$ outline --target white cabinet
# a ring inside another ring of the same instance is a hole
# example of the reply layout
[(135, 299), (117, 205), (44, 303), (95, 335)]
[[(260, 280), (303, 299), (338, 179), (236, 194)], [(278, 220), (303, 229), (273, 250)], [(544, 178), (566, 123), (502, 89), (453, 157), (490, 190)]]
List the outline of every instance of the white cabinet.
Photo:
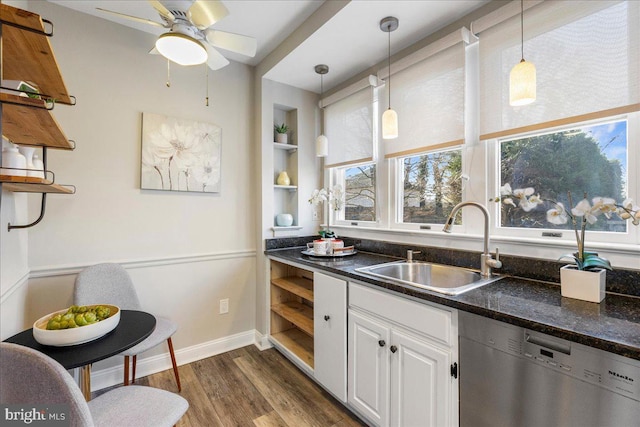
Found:
[(315, 363), (314, 378), (343, 402), (347, 401), (347, 282), (315, 271), (314, 276), (314, 359)]
[(377, 426), (441, 426), (458, 425), (457, 395), (457, 380), (451, 374), (451, 367), (457, 360), (457, 313), (453, 310), (442, 309), (395, 296), (360, 285), (351, 283), (349, 289), (349, 312), (348, 403)]
[(349, 383), (348, 403), (377, 425), (384, 425), (388, 417), (389, 399), (388, 400), (389, 355), (390, 328), (381, 323), (377, 322), (370, 317), (360, 314), (353, 310), (349, 310), (349, 354), (348, 363)]

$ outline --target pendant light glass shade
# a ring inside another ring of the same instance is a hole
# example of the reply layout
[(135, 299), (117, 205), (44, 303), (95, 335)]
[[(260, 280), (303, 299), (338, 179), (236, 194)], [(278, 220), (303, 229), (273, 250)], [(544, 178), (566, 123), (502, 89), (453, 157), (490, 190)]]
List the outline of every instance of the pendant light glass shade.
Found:
[(328, 156), (328, 138), (322, 134), (316, 138), (316, 156), (319, 157), (324, 157)]
[(397, 18), (389, 16), (390, 17), (383, 18), (380, 22), (380, 29), (384, 32), (388, 32), (388, 75), (386, 83), (388, 91), (388, 109), (382, 114), (382, 139), (394, 139), (398, 137), (398, 115), (391, 107), (391, 82), (390, 59), (390, 33), (398, 28), (399, 22)]
[(205, 62), (208, 57), (205, 47), (197, 40), (187, 35), (174, 32), (170, 32), (161, 35), (157, 40), (155, 46), (159, 53), (168, 59), (180, 65), (188, 66), (201, 64)]
[(389, 108), (383, 113), (382, 118), (382, 135), (383, 139), (394, 139), (398, 137), (398, 116), (394, 109)]
[(510, 75), (510, 106), (521, 106), (533, 103), (536, 99), (536, 70), (534, 65), (530, 62), (528, 62), (523, 59), (523, 60), (512, 68)]
[(521, 61), (513, 67), (510, 73), (510, 84), (509, 88), (510, 98), (509, 102), (511, 106), (521, 106), (533, 103), (536, 99), (536, 70), (534, 65), (530, 62), (525, 61), (524, 56), (524, 50), (523, 7), (523, 0), (521, 0)]

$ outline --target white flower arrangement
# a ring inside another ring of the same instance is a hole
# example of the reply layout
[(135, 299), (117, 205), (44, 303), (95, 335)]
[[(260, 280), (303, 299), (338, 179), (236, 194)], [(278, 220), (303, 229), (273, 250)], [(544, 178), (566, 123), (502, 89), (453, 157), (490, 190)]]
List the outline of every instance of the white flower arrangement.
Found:
[[(541, 198), (539, 194), (535, 194), (535, 189), (531, 187), (520, 189), (512, 189), (509, 182), (500, 188), (500, 196), (493, 200), (499, 202), (519, 208), (526, 212), (530, 212), (546, 202), (552, 203), (553, 207), (546, 212), (546, 219), (549, 223), (557, 225), (565, 224), (571, 220), (576, 237), (578, 251), (572, 254), (563, 255), (561, 259), (567, 257), (573, 258), (579, 270), (587, 270), (595, 268), (601, 268), (612, 270), (609, 261), (600, 257), (594, 252), (584, 251), (586, 225), (596, 223), (599, 216), (603, 215), (609, 220), (614, 214), (623, 220), (631, 219), (632, 225), (640, 225), (640, 207), (634, 203), (632, 199), (628, 198), (619, 205), (613, 198), (595, 197), (590, 203), (585, 194), (583, 199), (573, 208), (568, 211), (561, 202)], [(573, 205), (570, 191), (568, 195), (569, 203)]]
[[(316, 189), (312, 192), (311, 198), (307, 201), (312, 205), (316, 206), (329, 200), (329, 206), (335, 211), (339, 211), (343, 208), (344, 202), (344, 193), (341, 185), (336, 185), (328, 190), (324, 188)], [(327, 226), (326, 229), (319, 232), (320, 235), (324, 238), (334, 238), (338, 236)]]

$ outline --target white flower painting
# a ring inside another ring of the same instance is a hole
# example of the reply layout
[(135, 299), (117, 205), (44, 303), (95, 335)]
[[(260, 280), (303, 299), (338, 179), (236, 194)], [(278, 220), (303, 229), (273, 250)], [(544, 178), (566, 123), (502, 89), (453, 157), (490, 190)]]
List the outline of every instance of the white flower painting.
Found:
[(149, 113), (143, 113), (142, 140), (141, 189), (150, 189), (174, 191), (205, 192), (220, 193), (221, 163), (221, 128), (213, 124)]

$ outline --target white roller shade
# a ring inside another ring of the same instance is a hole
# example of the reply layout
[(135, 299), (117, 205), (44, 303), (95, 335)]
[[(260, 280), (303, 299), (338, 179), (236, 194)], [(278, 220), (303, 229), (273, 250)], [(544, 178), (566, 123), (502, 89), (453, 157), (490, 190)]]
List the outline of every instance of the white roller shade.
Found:
[(535, 65), (537, 72), (537, 100), (531, 105), (516, 107), (509, 106), (509, 73), (512, 67), (520, 61), (520, 15), (516, 15), (485, 29), (479, 34), (480, 66), (480, 139), (488, 139), (607, 116), (640, 109), (640, 1), (617, 2), (607, 1), (546, 1), (524, 12), (524, 58)]
[(374, 142), (377, 138), (374, 118), (377, 113), (377, 101), (374, 87), (369, 86), (343, 98), (325, 107), (325, 133), (329, 141), (329, 153), (326, 159), (325, 167), (334, 167), (373, 161), (375, 157), (375, 146)]
[[(460, 37), (461, 32), (456, 32), (457, 39), (454, 44), (433, 54), (419, 62), (391, 75), (391, 107), (397, 111), (399, 119), (399, 135), (397, 139), (384, 141), (385, 157), (394, 157), (461, 144), (464, 142), (465, 78), (465, 44)], [(386, 109), (388, 104), (386, 89), (381, 104), (381, 109)]]

